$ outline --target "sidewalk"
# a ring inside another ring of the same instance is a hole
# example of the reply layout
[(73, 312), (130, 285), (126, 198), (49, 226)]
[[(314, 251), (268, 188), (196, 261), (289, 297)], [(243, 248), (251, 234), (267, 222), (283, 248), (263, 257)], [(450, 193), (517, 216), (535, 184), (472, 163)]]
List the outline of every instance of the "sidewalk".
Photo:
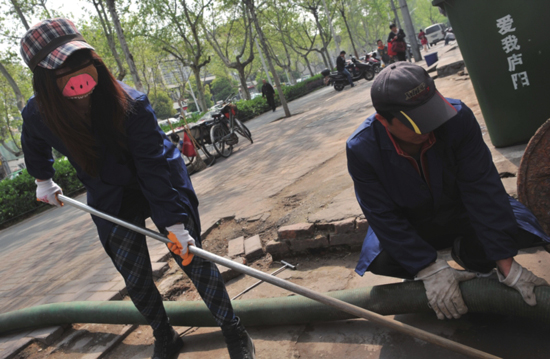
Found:
[[(96, 228), (89, 215), (68, 206), (50, 210), (0, 232), (0, 275), (2, 279), (0, 286), (0, 313), (50, 303), (80, 301), (104, 301), (121, 299), (125, 291), (125, 284), (101, 246), (97, 236)], [(62, 332), (61, 328), (54, 327), (33, 331), (31, 330), (0, 338), (0, 358), (6, 358), (35, 339), (44, 342), (50, 342)], [(164, 244), (148, 239), (153, 268), (158, 277), (167, 267), (167, 263), (161, 261), (168, 253)], [(83, 203), (86, 197), (82, 195), (76, 198)]]
[[(271, 214), (270, 221), (276, 224), (323, 221), (327, 222), (362, 215), (353, 192), (353, 184), (347, 172), (345, 156), (345, 141), (357, 126), (374, 111), (370, 99), (370, 88), (372, 82), (360, 81), (357, 87), (336, 93), (332, 88), (325, 88), (290, 103), (291, 112), (298, 114), (281, 120), (284, 111), (280, 108), (247, 122), (254, 139), (254, 144), (244, 141), (239, 144), (231, 157), (217, 160), (217, 164), (191, 177), (200, 202), (199, 208), (203, 231), (207, 231), (218, 223), (221, 218), (232, 218), (246, 227), (247, 220), (260, 214)], [(47, 303), (82, 300), (119, 300), (125, 288), (124, 283), (101, 246), (90, 216), (69, 206), (48, 211), (0, 232), (0, 313)], [(479, 121), (499, 172), (516, 173), (525, 145), (496, 149), (491, 145), (472, 86), (466, 75), (435, 79), (437, 87), (444, 96), (460, 98), (473, 110)], [(321, 282), (307, 282), (313, 288), (327, 289), (326, 281), (338, 290), (361, 285), (372, 285), (372, 277), (360, 278), (353, 273), (353, 257), (339, 264), (335, 261), (328, 267), (319, 269)], [(60, 334), (61, 328), (50, 328), (0, 337), (0, 359), (7, 358), (34, 340), (52, 341)], [(159, 275), (168, 267), (165, 261), (168, 251), (163, 244), (150, 240), (149, 247), (154, 268)], [(366, 351), (360, 340), (349, 334), (321, 344), (321, 349), (338, 340), (355, 340), (357, 353)], [(377, 338), (376, 328), (360, 325), (361, 330), (370, 331), (366, 337)], [(509, 191), (513, 192), (515, 177), (503, 179)], [(547, 269), (544, 263), (536, 265), (534, 270), (537, 275)], [(317, 336), (331, 331), (329, 326), (322, 327)], [(397, 345), (399, 337), (393, 339), (384, 331), (392, 345)], [(292, 339), (284, 344), (291, 349), (297, 340)], [(312, 345), (308, 353), (322, 355)], [(375, 344), (367, 349), (377, 353)], [(244, 288), (244, 280), (234, 285)], [(339, 277), (332, 278), (329, 274), (337, 272)], [(268, 346), (270, 339), (265, 339), (262, 345)], [(148, 228), (155, 229), (152, 223), (148, 220)], [(456, 56), (452, 49), (446, 56)], [(202, 344), (208, 349), (210, 340)], [(306, 270), (299, 275), (307, 277)], [(303, 336), (313, 335), (309, 330)], [(347, 279), (341, 284), (339, 278)]]

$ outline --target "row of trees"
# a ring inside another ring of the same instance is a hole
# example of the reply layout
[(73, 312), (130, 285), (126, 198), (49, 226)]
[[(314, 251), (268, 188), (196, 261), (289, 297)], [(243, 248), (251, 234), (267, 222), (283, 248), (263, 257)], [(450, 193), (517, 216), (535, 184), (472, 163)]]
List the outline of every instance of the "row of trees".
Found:
[[(250, 99), (248, 84), (253, 80), (268, 78), (280, 90), (282, 78), (286, 82), (294, 83), (296, 77), (318, 73), (323, 68), (332, 68), (338, 48), (360, 56), (375, 49), (376, 40), (387, 36), (389, 23), (394, 22), (396, 14), (392, 9), (391, 0), (268, 0), (261, 2), (254, 0), (142, 0), (138, 2), (127, 0), (77, 0), (86, 8), (80, 16), (66, 15), (61, 7), (55, 7), (55, 0), (0, 0), (0, 97), (0, 143), (13, 142), (10, 150), (17, 154), (21, 152), (16, 130), (22, 124), (18, 112), (32, 92), (31, 74), (18, 57), (18, 40), (29, 26), (41, 19), (62, 16), (72, 19), (89, 43), (93, 45), (117, 78), (148, 94), (159, 115), (169, 116), (172, 111), (166, 100), (168, 94), (175, 100), (197, 104), (203, 111), (211, 105), (213, 96), (217, 101), (230, 96), (240, 87), (243, 98)], [(413, 19), (418, 28), (445, 20), (428, 0), (408, 0)], [(217, 77), (212, 86), (205, 86), (205, 78), (213, 75)], [(278, 91), (286, 114), (290, 115), (282, 91)]]

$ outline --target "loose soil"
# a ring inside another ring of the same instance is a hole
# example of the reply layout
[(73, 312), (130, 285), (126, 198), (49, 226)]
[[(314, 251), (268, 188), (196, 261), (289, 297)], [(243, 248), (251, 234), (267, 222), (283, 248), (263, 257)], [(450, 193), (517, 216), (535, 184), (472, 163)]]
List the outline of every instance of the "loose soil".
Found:
[(227, 254), (228, 240), (242, 236), (246, 238), (259, 234), (264, 245), (268, 242), (277, 238), (277, 231), (281, 226), (308, 221), (308, 216), (326, 207), (334, 197), (352, 185), (347, 172), (345, 153), (341, 152), (323, 163), (317, 168), (304, 175), (272, 197), (273, 207), (269, 212), (259, 213), (253, 217), (244, 219), (224, 218), (219, 221), (203, 235), (203, 245), (204, 249), (222, 256)]

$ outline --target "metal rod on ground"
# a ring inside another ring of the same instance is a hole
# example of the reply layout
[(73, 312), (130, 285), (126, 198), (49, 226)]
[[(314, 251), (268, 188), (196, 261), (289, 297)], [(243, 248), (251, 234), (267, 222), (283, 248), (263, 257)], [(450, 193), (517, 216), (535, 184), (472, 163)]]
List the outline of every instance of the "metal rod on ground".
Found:
[[(296, 266), (290, 264), (290, 263), (284, 261), (280, 261), (284, 266), (276, 270), (270, 274), (270, 275), (274, 276), (286, 269), (287, 267), (292, 269), (295, 270)], [(261, 280), (260, 280), (247, 288), (232, 298), (231, 299), (232, 301), (236, 299), (259, 285), (265, 281)], [(195, 329), (195, 327), (191, 327), (186, 330), (180, 334), (180, 336), (184, 336), (185, 335), (194, 329)]]
[[(422, 340), (474, 358), (491, 359), (499, 359), (499, 357), (490, 354), (444, 338), (428, 332), (397, 321), (345, 302), (311, 290), (293, 283), (246, 266), (216, 255), (194, 246), (189, 246), (190, 253), (213, 262), (249, 275), (282, 288), (293, 292), (356, 316), (401, 332)], [(158, 240), (164, 243), (172, 243), (169, 239), (159, 233), (134, 225), (102, 212), (94, 209), (84, 204), (63, 195), (57, 197), (63, 202), (71, 205), (94, 215), (125, 227), (134, 231)]]
[[(284, 261), (280, 261), (283, 265), (284, 266), (270, 273), (271, 276), (274, 276), (288, 268), (295, 270), (296, 266)], [(247, 288), (232, 298), (230, 300), (234, 300), (251, 290), (259, 285), (265, 281), (261, 280), (260, 280)]]

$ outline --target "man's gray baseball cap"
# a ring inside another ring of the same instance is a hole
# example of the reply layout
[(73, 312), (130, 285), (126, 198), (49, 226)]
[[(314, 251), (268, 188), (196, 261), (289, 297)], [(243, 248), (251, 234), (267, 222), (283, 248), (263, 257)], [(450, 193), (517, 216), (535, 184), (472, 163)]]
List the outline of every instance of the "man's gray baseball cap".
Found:
[(373, 105), (378, 112), (390, 113), (417, 134), (425, 134), (431, 132), (456, 115), (457, 111), (436, 89), (434, 81), (422, 67), (408, 62), (400, 62), (390, 65), (380, 72), (372, 85), (371, 94)]

